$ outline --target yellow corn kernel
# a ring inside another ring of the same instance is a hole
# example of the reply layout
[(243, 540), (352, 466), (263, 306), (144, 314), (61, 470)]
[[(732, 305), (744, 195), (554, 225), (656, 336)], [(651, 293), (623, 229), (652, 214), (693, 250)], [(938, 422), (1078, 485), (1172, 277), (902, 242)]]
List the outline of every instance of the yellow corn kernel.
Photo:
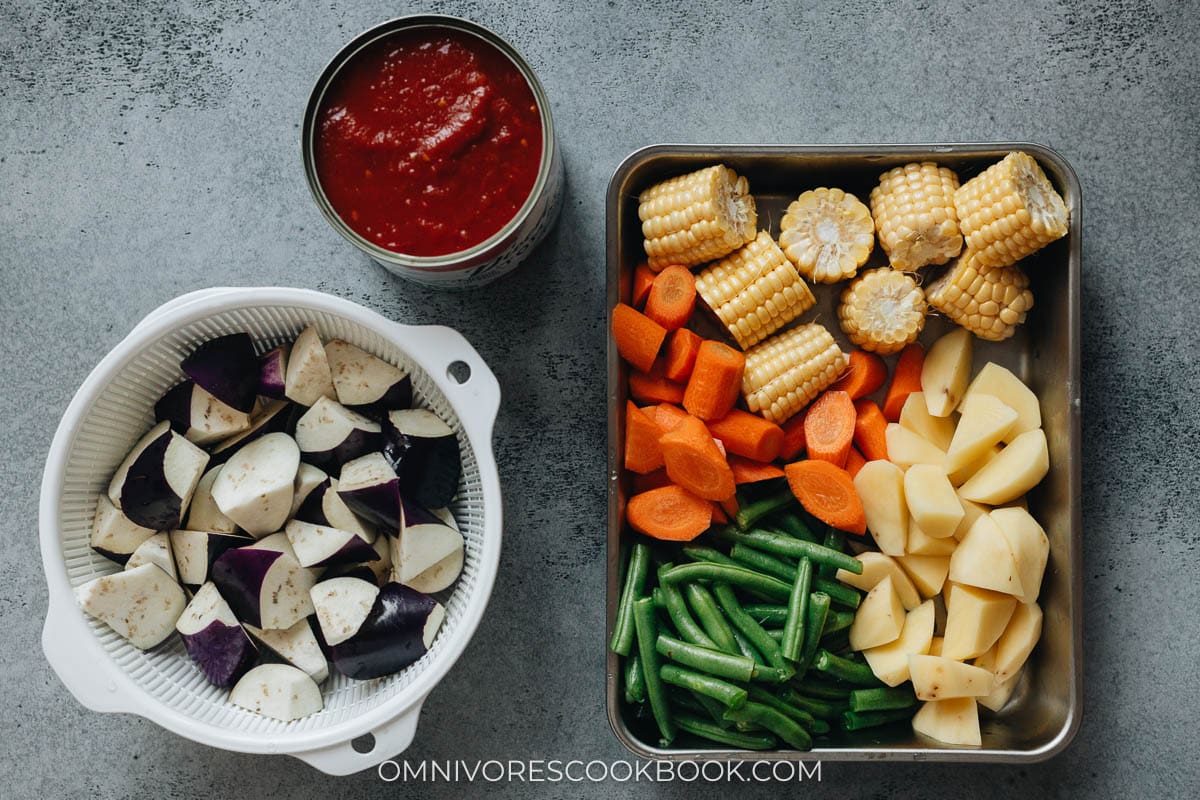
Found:
[(981, 267), (1001, 267), (1011, 265), (1067, 234), (1069, 213), (1065, 203), (1034, 158), (1023, 152), (1013, 152), (961, 186), (955, 194), (955, 203), (968, 250), (973, 251), (977, 265)]
[(1019, 265), (1000, 267), (980, 267), (973, 251), (968, 251), (957, 260), (943, 276), (930, 285), (927, 294), (928, 303), (953, 321), (981, 338), (996, 341), (1004, 340), (1012, 336), (1017, 326), (1023, 323), (1034, 302), (1027, 275)]
[(874, 224), (869, 209), (853, 195), (836, 188), (820, 188), (805, 192), (789, 205), (781, 222), (780, 246), (805, 278), (819, 283), (834, 283), (853, 276), (869, 257), (874, 245)]
[(767, 232), (761, 231), (753, 241), (724, 258), (713, 263), (697, 274), (696, 287), (700, 296), (743, 349), (749, 348), (793, 320), (815, 304), (815, 298), (794, 267)]
[(768, 339), (747, 351), (742, 390), (750, 410), (777, 424), (782, 423), (805, 407), (838, 378), (848, 365), (848, 361), (827, 329), (818, 323), (808, 323), (791, 329)]
[(725, 165), (715, 165), (653, 185), (640, 195), (638, 212), (642, 225), (645, 250), (650, 268), (656, 271), (673, 264), (692, 267), (724, 256), (755, 238), (757, 220), (754, 197), (749, 194), (748, 182)]
[(838, 315), (841, 327), (852, 343), (864, 349), (884, 355), (896, 352), (917, 339), (924, 325), (927, 308), (924, 293), (908, 273), (884, 268), (868, 271), (851, 283), (843, 292), (838, 309)]
[(928, 264), (943, 264), (960, 253), (963, 245), (954, 200), (960, 182), (952, 170), (931, 162), (921, 162), (897, 167), (881, 175), (880, 182), (870, 195), (871, 210), (882, 248), (888, 255), (893, 268), (904, 271), (913, 271)]

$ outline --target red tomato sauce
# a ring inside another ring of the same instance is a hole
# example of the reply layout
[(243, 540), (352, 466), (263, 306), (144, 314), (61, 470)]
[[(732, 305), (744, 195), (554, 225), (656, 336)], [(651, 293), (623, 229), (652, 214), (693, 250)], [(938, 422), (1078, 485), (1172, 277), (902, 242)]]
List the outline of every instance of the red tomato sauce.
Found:
[(538, 175), (542, 151), (542, 124), (532, 89), (516, 66), (500, 51), (479, 38), (452, 30), (423, 28), (393, 33), (352, 57), (328, 88), (318, 113), (314, 150), (317, 175), (326, 197), (343, 221), (365, 239), (387, 250), (412, 256), (435, 256), (459, 252), (485, 241), (513, 218), (529, 196)]

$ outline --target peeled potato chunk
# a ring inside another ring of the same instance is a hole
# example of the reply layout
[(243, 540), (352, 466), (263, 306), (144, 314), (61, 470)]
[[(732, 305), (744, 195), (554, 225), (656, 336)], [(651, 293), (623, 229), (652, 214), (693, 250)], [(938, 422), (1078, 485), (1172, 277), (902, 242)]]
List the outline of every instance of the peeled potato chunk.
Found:
[(1047, 443), (1044, 431), (1038, 429), (1020, 435), (959, 488), (959, 494), (966, 499), (993, 505), (1001, 505), (1015, 500), (1039, 483), (1049, 471), (1049, 459)]
[(914, 518), (910, 517), (908, 536), (905, 554), (925, 556), (947, 556), (951, 555), (959, 542), (952, 536), (939, 539), (928, 536), (919, 526)]
[(894, 559), (882, 553), (871, 551), (867, 551), (855, 557), (863, 566), (863, 572), (858, 575), (839, 569), (835, 578), (840, 582), (868, 592), (887, 576), (892, 578), (893, 586), (906, 610), (911, 610), (921, 604), (921, 597), (912, 582)]
[(988, 515), (1005, 536), (1014, 557), (1022, 589), (1018, 596), (1020, 603), (1032, 603), (1037, 600), (1049, 555), (1049, 541), (1043, 529), (1026, 509), (1016, 506), (1011, 506), (992, 510)]
[(1016, 559), (1007, 538), (989, 514), (978, 518), (951, 556), (949, 578), (959, 584), (964, 584), (1020, 596), (1023, 590)]
[(991, 691), (994, 681), (994, 675), (987, 670), (941, 656), (913, 655), (909, 657), (910, 675), (917, 698), (923, 700), (937, 700), (961, 697), (976, 697), (985, 696)]
[(942, 655), (948, 658), (959, 660), (977, 657), (988, 651), (1004, 632), (1017, 604), (1016, 598), (1010, 595), (966, 585), (955, 584), (947, 604), (947, 616)]
[(980, 393), (976, 393), (964, 399), (960, 409), (961, 415), (947, 452), (946, 471), (952, 474), (962, 470), (989, 454), (993, 446), (1000, 442), (1016, 422), (1018, 415), (1016, 411), (994, 396)]
[(929, 415), (923, 392), (913, 392), (907, 398), (900, 413), (899, 425), (917, 434), (944, 452), (950, 447), (955, 431), (955, 424), (951, 419)]
[(859, 651), (889, 643), (900, 636), (905, 620), (905, 610), (898, 595), (894, 589), (891, 576), (887, 576), (872, 589), (859, 607), (849, 631), (849, 640), (852, 648)]
[(903, 555), (907, 536), (909, 515), (905, 497), (905, 476), (901, 469), (889, 461), (877, 460), (869, 462), (862, 467), (854, 478), (855, 488), (862, 502), (868, 529), (882, 553), (889, 555)]
[(939, 539), (952, 537), (964, 513), (954, 488), (941, 467), (929, 464), (914, 464), (904, 475), (904, 494), (911, 517), (926, 535)]
[[(927, 556), (911, 554), (895, 559), (908, 575), (923, 598), (931, 598), (938, 594), (942, 589), (948, 574), (950, 560), (950, 556)], [(954, 543), (954, 539), (933, 541), (947, 541)]]
[(973, 336), (968, 330), (960, 328), (942, 336), (928, 349), (922, 368), (921, 385), (929, 414), (935, 417), (948, 417), (956, 408), (967, 390), (971, 372), (973, 349)]
[(1031, 390), (1011, 371), (993, 362), (986, 363), (969, 385), (964, 400), (976, 393), (987, 394), (997, 397), (1000, 401), (1017, 412), (1017, 419), (1002, 441), (1010, 441), (1023, 433), (1041, 428), (1041, 417), (1039, 404), (1036, 394)]
[(896, 423), (889, 423), (884, 431), (889, 461), (905, 470), (915, 464), (931, 464), (943, 467), (946, 453), (918, 434)]
[(1041, 636), (1043, 617), (1042, 611), (1036, 603), (1018, 605), (1014, 611), (1006, 628), (994, 646), (995, 658), (992, 669), (996, 676), (997, 681), (1003, 682), (1016, 675), (1024, 665)]
[(908, 656), (928, 653), (933, 636), (935, 617), (934, 601), (927, 600), (907, 613), (900, 637), (894, 641), (884, 645), (862, 651), (863, 655), (876, 677), (888, 686), (896, 687), (910, 678)]
[(974, 698), (966, 697), (926, 702), (913, 718), (912, 725), (915, 732), (949, 745), (980, 747), (982, 742), (979, 725), (977, 704)]

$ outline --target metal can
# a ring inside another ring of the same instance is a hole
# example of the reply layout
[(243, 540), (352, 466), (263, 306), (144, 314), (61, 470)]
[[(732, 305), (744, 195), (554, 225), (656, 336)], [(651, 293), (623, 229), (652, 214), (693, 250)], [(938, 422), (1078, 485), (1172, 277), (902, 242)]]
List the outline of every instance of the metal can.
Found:
[[(446, 289), (465, 289), (489, 283), (512, 271), (541, 241), (552, 227), (560, 210), (564, 184), (562, 160), (556, 140), (548, 97), (533, 71), (517, 51), (496, 33), (473, 22), (448, 15), (423, 14), (396, 18), (371, 28), (354, 38), (338, 52), (323, 70), (312, 91), (303, 117), (301, 146), (306, 180), (319, 209), (337, 232), (394, 275), (428, 286)], [(318, 117), (326, 92), (345, 65), (366, 48), (392, 34), (420, 28), (447, 29), (477, 37), (509, 59), (527, 81), (535, 99), (542, 126), (542, 151), (538, 173), (529, 195), (514, 217), (487, 239), (465, 250), (437, 256), (414, 256), (388, 250), (366, 239), (347, 224), (334, 208), (322, 187), (317, 173), (314, 147)]]

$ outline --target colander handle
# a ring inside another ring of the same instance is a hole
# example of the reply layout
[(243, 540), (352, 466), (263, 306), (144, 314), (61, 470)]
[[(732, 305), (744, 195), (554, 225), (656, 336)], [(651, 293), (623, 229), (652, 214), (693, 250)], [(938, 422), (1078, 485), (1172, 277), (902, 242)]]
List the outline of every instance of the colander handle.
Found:
[[(499, 383), (485, 361), (463, 335), (453, 328), (435, 325), (409, 326), (394, 323), (398, 340), (404, 342), (411, 352), (421, 354), (422, 366), (435, 380), (456, 408), (462, 424), (470, 436), (482, 442), (490, 442), (501, 396)], [(461, 383), (454, 373), (464, 371), (453, 369), (461, 363), (469, 373)]]
[(73, 606), (73, 600), (68, 589), (65, 597), (52, 591), (42, 637), (43, 650), (49, 664), (65, 686), (82, 705), (96, 712), (141, 713), (135, 698), (138, 690), (124, 674), (113, 668), (110, 659), (97, 657), (80, 647), (81, 642), (91, 643), (94, 638), (87, 629), (81, 613)]
[(349, 741), (318, 749), (292, 753), (292, 755), (324, 773), (331, 775), (342, 776), (373, 768), (385, 761), (404, 752), (413, 741), (425, 697), (421, 698), (400, 716), (388, 723), (369, 732), (374, 739), (374, 745), (369, 751), (359, 753)]

